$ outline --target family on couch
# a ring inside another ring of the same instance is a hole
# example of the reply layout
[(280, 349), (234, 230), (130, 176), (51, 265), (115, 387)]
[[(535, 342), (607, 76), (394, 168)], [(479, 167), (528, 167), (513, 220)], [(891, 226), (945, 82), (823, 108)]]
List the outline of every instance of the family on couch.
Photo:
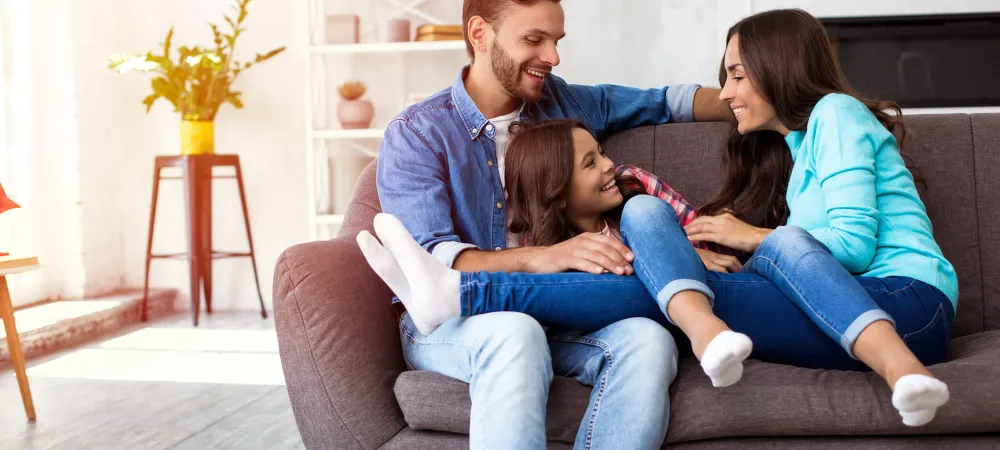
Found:
[[(801, 10), (774, 10), (750, 16), (730, 28), (720, 70), (721, 91), (684, 84), (656, 89), (571, 85), (549, 72), (560, 63), (556, 43), (564, 37), (564, 15), (559, 0), (464, 0), (463, 16), (470, 63), (451, 87), (402, 112), (387, 126), (378, 160), (377, 187), (383, 213), (375, 217), (376, 238), (365, 231), (356, 236), (365, 258), (405, 308), (399, 324), (403, 354), (409, 368), (434, 371), (469, 383), (472, 404), (469, 444), (475, 448), (545, 449), (545, 411), (551, 377), (564, 375), (592, 387), (589, 407), (576, 435), (575, 448), (660, 448), (668, 431), (670, 388), (677, 371), (678, 341), (688, 343), (713, 386), (723, 388), (739, 382), (746, 358), (813, 368), (876, 371), (893, 391), (891, 402), (907, 426), (926, 425), (949, 397), (948, 388), (924, 367), (945, 361), (958, 293), (955, 270), (942, 254), (894, 132), (902, 136), (900, 110), (894, 103), (861, 98), (852, 91), (834, 58), (822, 23)], [(691, 121), (733, 121), (722, 189), (713, 200), (695, 209), (658, 177), (637, 167), (617, 165), (602, 154), (601, 138), (638, 126)], [(742, 220), (750, 215), (762, 217), (759, 228)]]

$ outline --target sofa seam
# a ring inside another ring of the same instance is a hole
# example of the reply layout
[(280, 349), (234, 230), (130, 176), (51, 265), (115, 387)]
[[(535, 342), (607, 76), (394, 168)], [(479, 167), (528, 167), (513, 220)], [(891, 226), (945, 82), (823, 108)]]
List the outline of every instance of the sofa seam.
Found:
[[(974, 125), (973, 115), (968, 115), (968, 125), (970, 132), (970, 138), (972, 146), (972, 159), (973, 179), (975, 200), (973, 204), (975, 211), (977, 238), (981, 244), (983, 238), (982, 221), (980, 217), (980, 198), (979, 171), (977, 165), (976, 129)], [(983, 332), (987, 330), (986, 288), (986, 282), (983, 255), (981, 245), (977, 245), (976, 250), (978, 253), (980, 276), (980, 280), (981, 322), (979, 332)], [(956, 309), (956, 317), (957, 315), (957, 306)]]
[[(318, 376), (321, 385), (326, 394), (329, 406), (336, 416), (337, 419), (354, 441), (359, 448), (365, 448), (365, 446), (359, 441), (357, 437), (345, 423), (340, 412), (334, 404), (330, 397), (331, 396), (326, 382), (324, 378), (321, 374), (317, 363), (313, 345), (313, 341), (310, 337), (308, 329), (305, 325), (299, 301), (298, 291), (297, 287), (299, 283), (296, 283), (291, 292), (296, 313), (303, 330), (307, 345), (311, 361)], [(287, 258), (284, 262), (286, 269), (288, 268)]]

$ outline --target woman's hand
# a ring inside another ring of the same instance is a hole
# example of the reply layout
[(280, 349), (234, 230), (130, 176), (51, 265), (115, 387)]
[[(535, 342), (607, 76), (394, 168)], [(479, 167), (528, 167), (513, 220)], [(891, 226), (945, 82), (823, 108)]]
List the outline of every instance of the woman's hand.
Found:
[(755, 251), (766, 236), (773, 230), (764, 228), (754, 227), (738, 219), (729, 212), (718, 216), (705, 216), (697, 218), (684, 227), (691, 243), (704, 242), (713, 242), (731, 248), (751, 253)]
[(728, 255), (723, 255), (704, 249), (695, 249), (708, 270), (717, 272), (728, 273), (734, 273), (739, 272), (742, 268), (742, 264), (736, 257)]

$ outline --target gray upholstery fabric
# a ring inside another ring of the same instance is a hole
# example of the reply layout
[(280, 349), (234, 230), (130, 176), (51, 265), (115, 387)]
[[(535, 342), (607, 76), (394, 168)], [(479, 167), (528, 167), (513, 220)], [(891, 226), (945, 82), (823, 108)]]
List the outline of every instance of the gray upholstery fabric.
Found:
[(921, 437), (863, 437), (859, 438), (845, 437), (789, 438), (725, 439), (693, 442), (664, 446), (664, 448), (674, 450), (737, 450), (763, 448), (770, 450), (790, 450), (807, 449), (840, 450), (874, 449), (883, 450), (994, 450), (1000, 447), (1000, 436), (923, 436)]
[(1000, 114), (978, 114), (972, 116), (973, 138), (976, 147), (975, 176), (978, 193), (979, 230), (981, 242), (981, 269), (983, 273), (983, 286), (984, 296), (988, 300), (984, 305), (984, 318), (986, 330), (1000, 330)]
[[(930, 425), (915, 429), (904, 428), (891, 404), (891, 392), (875, 373), (815, 370), (753, 361), (746, 363), (743, 379), (734, 386), (724, 389), (713, 388), (695, 360), (687, 359), (681, 362), (677, 379), (672, 386), (671, 422), (667, 442), (671, 443), (730, 437), (856, 435), (937, 434), (1000, 432), (1000, 414), (988, 414), (1000, 400), (1000, 330), (953, 339), (952, 351), (955, 360), (931, 367), (933, 373), (950, 385), (951, 399)], [(433, 372), (413, 371), (400, 374), (394, 391), (410, 428), (468, 433), (470, 401), (467, 384)], [(588, 403), (590, 388), (569, 379), (558, 377), (554, 380), (548, 403), (547, 428), (549, 439), (572, 443)]]
[(641, 127), (628, 132), (609, 136), (600, 143), (610, 159), (618, 164), (627, 163), (635, 165), (646, 170), (653, 171), (656, 147), (654, 139), (655, 127)]
[[(805, 438), (756, 438), (711, 440), (674, 444), (665, 444), (663, 448), (669, 450), (741, 450), (750, 449), (787, 450), (810, 449), (835, 450), (856, 450), (860, 448), (884, 450), (992, 450), (1000, 448), (1000, 436), (923, 436), (919, 437), (827, 437)], [(407, 427), (380, 449), (385, 450), (465, 450), (469, 448), (468, 436), (430, 431), (416, 431)], [(573, 448), (571, 444), (553, 441), (549, 441), (547, 450), (569, 450)]]
[(903, 154), (908, 156), (926, 179), (927, 190), (922, 197), (933, 225), (935, 237), (945, 255), (955, 267), (959, 280), (959, 298), (953, 335), (960, 336), (984, 330), (982, 312), (983, 308), (982, 277), (980, 270), (980, 238), (977, 222), (976, 193), (975, 176), (969, 172), (975, 167), (971, 126), (968, 115), (916, 115), (905, 118), (907, 133), (903, 143)]
[(331, 241), (299, 245), (287, 250), (277, 262), (274, 279), (274, 315), (283, 370), (295, 417), (304, 442), (310, 448), (363, 449), (377, 448), (406, 426), (391, 389), (398, 374), (404, 370), (395, 313), (389, 308), (390, 292), (370, 269), (352, 237), (342, 237)]
[[(300, 244), (282, 253), (274, 273), (274, 308), (280, 355), (296, 420), (307, 448), (369, 449), (380, 448), (466, 448), (466, 436), (411, 431), (407, 425), (461, 432), (468, 430), (468, 386), (438, 375), (404, 371), (395, 314), (389, 306), (390, 292), (368, 267), (353, 240), (358, 231), (371, 228), (372, 219), (379, 210), (373, 163), (361, 176), (338, 240)], [(1000, 379), (1000, 340), (997, 332), (972, 334), (954, 341), (952, 361), (931, 369), (949, 383), (954, 397), (935, 422), (920, 429), (903, 429), (888, 402), (888, 390), (873, 381), (872, 374), (807, 370), (756, 362), (748, 364), (745, 381), (728, 389), (711, 389), (695, 363), (683, 361), (675, 384), (670, 442), (686, 441), (703, 446), (809, 446), (872, 443), (892, 448), (903, 443), (983, 443), (966, 437), (913, 439), (785, 440), (768, 436), (797, 436), (930, 433), (947, 434), (1000, 431), (1000, 415), (987, 414), (1000, 400), (996, 379)], [(1000, 330), (1000, 185), (1000, 114), (981, 115), (917, 116), (907, 118), (909, 133), (904, 150), (922, 171), (931, 188), (923, 194), (941, 246), (959, 271), (961, 297), (955, 332), (956, 337), (986, 329)], [(616, 162), (637, 164), (658, 174), (695, 204), (705, 202), (718, 188), (720, 180), (703, 169), (718, 167), (726, 136), (727, 124), (703, 123), (646, 127), (610, 137), (602, 143)], [(567, 378), (555, 380), (549, 406), (549, 436), (566, 441), (572, 440), (590, 394), (588, 389)], [(420, 394), (421, 389), (436, 393), (435, 399)], [(762, 440), (740, 440), (752, 436), (768, 437)]]
[[(453, 434), (429, 431), (416, 431), (407, 427), (382, 447), (381, 450), (466, 450), (470, 448), (468, 435), (460, 434)], [(547, 446), (547, 450), (572, 450), (573, 445), (567, 443), (550, 441)]]

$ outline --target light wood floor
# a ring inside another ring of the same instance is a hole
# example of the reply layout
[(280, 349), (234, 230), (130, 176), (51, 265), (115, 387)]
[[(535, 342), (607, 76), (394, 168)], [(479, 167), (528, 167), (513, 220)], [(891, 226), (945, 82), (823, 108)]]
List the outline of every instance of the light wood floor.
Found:
[(0, 450), (11, 449), (295, 449), (304, 448), (295, 424), (280, 367), (272, 319), (263, 320), (254, 313), (217, 313), (207, 318), (203, 313), (201, 326), (195, 330), (186, 314), (123, 331), (121, 335), (29, 363), (28, 374), (38, 418), (34, 424), (26, 421), (15, 377), (10, 369), (0, 371)]

